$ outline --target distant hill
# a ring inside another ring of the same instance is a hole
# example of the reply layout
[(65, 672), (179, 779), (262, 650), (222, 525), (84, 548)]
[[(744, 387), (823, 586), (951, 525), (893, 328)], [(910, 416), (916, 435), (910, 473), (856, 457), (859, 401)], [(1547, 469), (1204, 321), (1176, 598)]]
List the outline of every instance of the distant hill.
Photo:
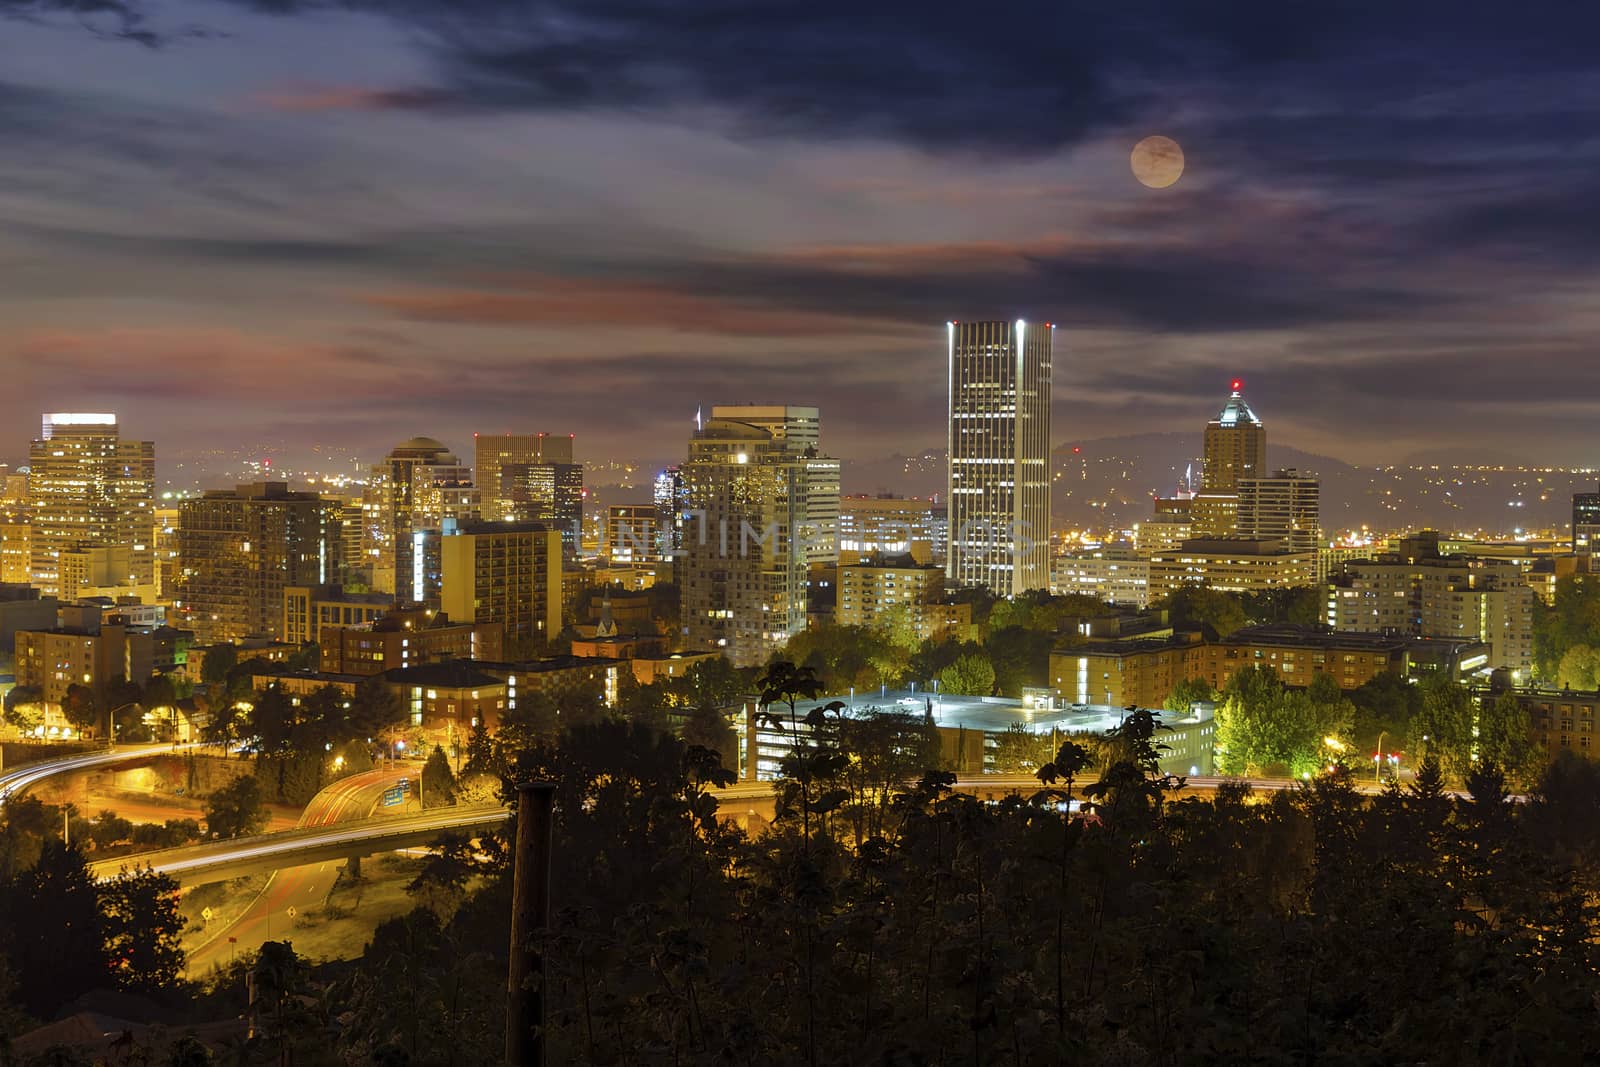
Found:
[[(1335, 458), (1269, 442), (1268, 461), (1272, 468), (1293, 467), (1322, 479), (1323, 525), (1332, 532), (1368, 525), (1377, 530), (1430, 526), (1452, 531), (1509, 532), (1515, 530), (1564, 529), (1569, 520), (1571, 493), (1595, 489), (1596, 474), (1584, 470), (1551, 471), (1447, 466), (1356, 467)], [(1124, 526), (1149, 516), (1151, 496), (1174, 492), (1191, 463), (1198, 479), (1201, 458), (1199, 435), (1191, 433), (1147, 433), (1082, 441), (1056, 449), (1053, 458), (1057, 478), (1053, 509), (1057, 521), (1098, 527)], [(892, 492), (913, 497), (943, 493), (945, 481), (943, 448), (912, 456), (897, 454), (876, 459), (847, 461), (842, 474), (846, 493)]]

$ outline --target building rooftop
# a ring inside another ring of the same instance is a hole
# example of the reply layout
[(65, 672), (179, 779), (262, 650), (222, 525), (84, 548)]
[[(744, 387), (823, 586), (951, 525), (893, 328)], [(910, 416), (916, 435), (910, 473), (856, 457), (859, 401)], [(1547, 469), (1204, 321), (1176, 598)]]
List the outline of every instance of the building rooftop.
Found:
[(1219, 644), (1293, 648), (1314, 647), (1328, 650), (1401, 651), (1408, 647), (1409, 641), (1404, 637), (1370, 632), (1348, 631), (1336, 631), (1323, 626), (1282, 623), (1246, 627), (1226, 637)]
[(1234, 389), (1215, 422), (1223, 426), (1233, 426), (1239, 424), (1261, 425), (1261, 421), (1243, 398), (1239, 390)]
[(460, 689), (505, 685), (505, 679), (487, 673), (473, 660), (448, 660), (443, 662), (407, 667), (396, 668), (383, 672), (385, 680), (395, 684), (421, 685)]
[[(1126, 718), (1129, 708), (1084, 704), (1053, 708), (1033, 706), (1022, 700), (1012, 698), (955, 696), (919, 691), (890, 690), (886, 692), (831, 696), (797, 704), (796, 713), (801, 719), (812, 709), (838, 700), (847, 703), (846, 715), (863, 714), (869, 710), (896, 711), (927, 715), (932, 704), (931, 716), (936, 726), (999, 733), (1018, 726), (1036, 735), (1056, 731), (1064, 733), (1103, 733), (1117, 726)], [(1148, 709), (1171, 725), (1212, 717), (1209, 705), (1196, 712), (1182, 715), (1157, 709)], [(786, 705), (773, 707), (774, 712), (787, 713)]]

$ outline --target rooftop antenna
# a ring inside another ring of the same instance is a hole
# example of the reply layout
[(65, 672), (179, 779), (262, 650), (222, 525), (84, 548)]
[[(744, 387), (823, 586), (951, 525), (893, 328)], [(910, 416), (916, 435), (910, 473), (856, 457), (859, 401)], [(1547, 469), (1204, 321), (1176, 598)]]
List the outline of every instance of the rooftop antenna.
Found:
[(697, 431), (703, 430), (702, 413), (701, 407), (697, 406), (695, 418)]

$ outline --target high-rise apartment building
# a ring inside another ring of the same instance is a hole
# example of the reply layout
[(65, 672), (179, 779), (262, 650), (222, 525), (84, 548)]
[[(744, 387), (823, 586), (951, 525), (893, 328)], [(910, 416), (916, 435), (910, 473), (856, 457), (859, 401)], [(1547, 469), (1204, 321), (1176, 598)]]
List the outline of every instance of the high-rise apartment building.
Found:
[(784, 405), (714, 405), (711, 411), (711, 418), (734, 421), (763, 429), (805, 455), (804, 511), (800, 531), (808, 564), (838, 562), (838, 532), (841, 484), (841, 469), (839, 460), (820, 454), (820, 413), (817, 407)]
[(656, 504), (611, 505), (607, 511), (604, 553), (611, 562), (648, 562), (661, 558), (661, 518)]
[(1573, 494), (1572, 501), (1571, 543), (1573, 552), (1580, 554), (1594, 554), (1596, 548), (1600, 546), (1600, 492)]
[(1398, 552), (1380, 558), (1347, 562), (1330, 583), (1327, 623), (1338, 631), (1382, 632), (1418, 637), (1478, 641), (1490, 645), (1490, 666), (1526, 671), (1533, 662), (1533, 629), (1536, 594), (1526, 583), (1522, 569), (1515, 561), (1458, 556), (1418, 555), (1410, 557)]
[(129, 550), (128, 573), (120, 578), (130, 586), (151, 583), (154, 578), (153, 524), (155, 465), (153, 442), (122, 440), (114, 413), (54, 413), (43, 416), (41, 437), (30, 444), (28, 491), (32, 527), (32, 582), (49, 595), (60, 591), (60, 553), (80, 547), (123, 546)]
[(677, 569), (682, 598), (682, 623), (689, 651), (722, 650), (737, 666), (759, 665), (806, 626), (808, 566), (804, 536), (809, 526), (812, 470), (807, 461), (816, 457), (815, 435), (786, 432), (787, 427), (768, 421), (747, 422), (714, 416), (701, 422), (689, 444), (689, 456), (681, 469), (689, 511), (682, 537), (682, 556)]
[(584, 494), (583, 466), (574, 460), (574, 435), (532, 434), (475, 435), (476, 476), (483, 502), (483, 520), (521, 523), (536, 522), (559, 528), (567, 559), (576, 559), (581, 545)]
[(1238, 510), (1236, 524), (1238, 534), (1242, 537), (1279, 539), (1295, 551), (1315, 551), (1321, 546), (1322, 534), (1320, 519), (1320, 481), (1291, 468), (1277, 470), (1270, 476), (1249, 476), (1238, 479)]
[(0, 584), (30, 584), (32, 579), (32, 528), (30, 523), (24, 521), (0, 522)]
[(439, 539), (442, 579), (440, 607), (454, 623), (496, 623), (502, 625), (507, 648), (525, 656), (522, 644), (550, 640), (562, 627), (562, 531), (546, 524), (497, 522), (465, 525)]
[(202, 497), (181, 503), (177, 545), (182, 568), (178, 601), (179, 616), (201, 644), (258, 636), (283, 637), (285, 587), (326, 583), (340, 573), (342, 504), (313, 493), (292, 491), (282, 482), (265, 482), (208, 492)]
[(945, 574), (952, 583), (985, 587), (1002, 596), (1050, 587), (1050, 423), (1053, 325), (1031, 325), (1020, 321), (954, 322), (947, 324), (949, 414), (948, 435), (948, 545)]
[(470, 469), (437, 440), (419, 436), (396, 446), (383, 462), (373, 467), (364, 501), (364, 566), (371, 566), (371, 585), (376, 590), (394, 593), (401, 600), (420, 602), (428, 597), (426, 560), (418, 550), (418, 532), (441, 530), (447, 518), (459, 523), (476, 521), (479, 516), (479, 497)]

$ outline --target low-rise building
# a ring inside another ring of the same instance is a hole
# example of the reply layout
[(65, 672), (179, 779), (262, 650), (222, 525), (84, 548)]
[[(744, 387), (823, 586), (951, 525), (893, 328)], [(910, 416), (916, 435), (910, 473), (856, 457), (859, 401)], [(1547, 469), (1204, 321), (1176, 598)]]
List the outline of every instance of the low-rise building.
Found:
[(1205, 679), (1214, 689), (1220, 689), (1236, 671), (1246, 666), (1263, 665), (1272, 667), (1287, 685), (1307, 687), (1317, 675), (1328, 675), (1344, 690), (1353, 690), (1384, 673), (1406, 678), (1409, 670), (1409, 642), (1399, 636), (1363, 633), (1341, 633), (1320, 627), (1281, 624), (1247, 627), (1216, 642), (1202, 642), (1191, 647), (1185, 666), (1185, 677)]
[(1058, 595), (1079, 595), (1090, 596), (1110, 604), (1122, 605), (1145, 609), (1150, 601), (1150, 559), (1129, 548), (1104, 548), (1058, 556), (1052, 560), (1052, 592)]
[(282, 638), (287, 644), (298, 645), (320, 641), (323, 628), (337, 626), (364, 626), (376, 622), (397, 608), (396, 597), (390, 593), (361, 593), (350, 591), (336, 584), (286, 586), (284, 590)]
[(944, 570), (929, 563), (919, 563), (909, 555), (889, 557), (879, 555), (864, 563), (839, 567), (835, 618), (839, 625), (881, 628), (901, 619), (914, 630), (918, 638), (924, 639), (936, 633), (943, 613), (938, 609), (944, 592)]
[(1317, 552), (1287, 548), (1281, 540), (1234, 537), (1211, 537), (1185, 540), (1176, 550), (1154, 553), (1150, 558), (1149, 598), (1152, 603), (1164, 600), (1180, 588), (1203, 587), (1225, 592), (1252, 593), (1316, 585)]
[(355, 626), (330, 626), (322, 628), (318, 644), (323, 671), (365, 675), (448, 660), (500, 660), (504, 657), (503, 628), (497, 623), (454, 623), (436, 612), (424, 611), (393, 612), (376, 622)]

